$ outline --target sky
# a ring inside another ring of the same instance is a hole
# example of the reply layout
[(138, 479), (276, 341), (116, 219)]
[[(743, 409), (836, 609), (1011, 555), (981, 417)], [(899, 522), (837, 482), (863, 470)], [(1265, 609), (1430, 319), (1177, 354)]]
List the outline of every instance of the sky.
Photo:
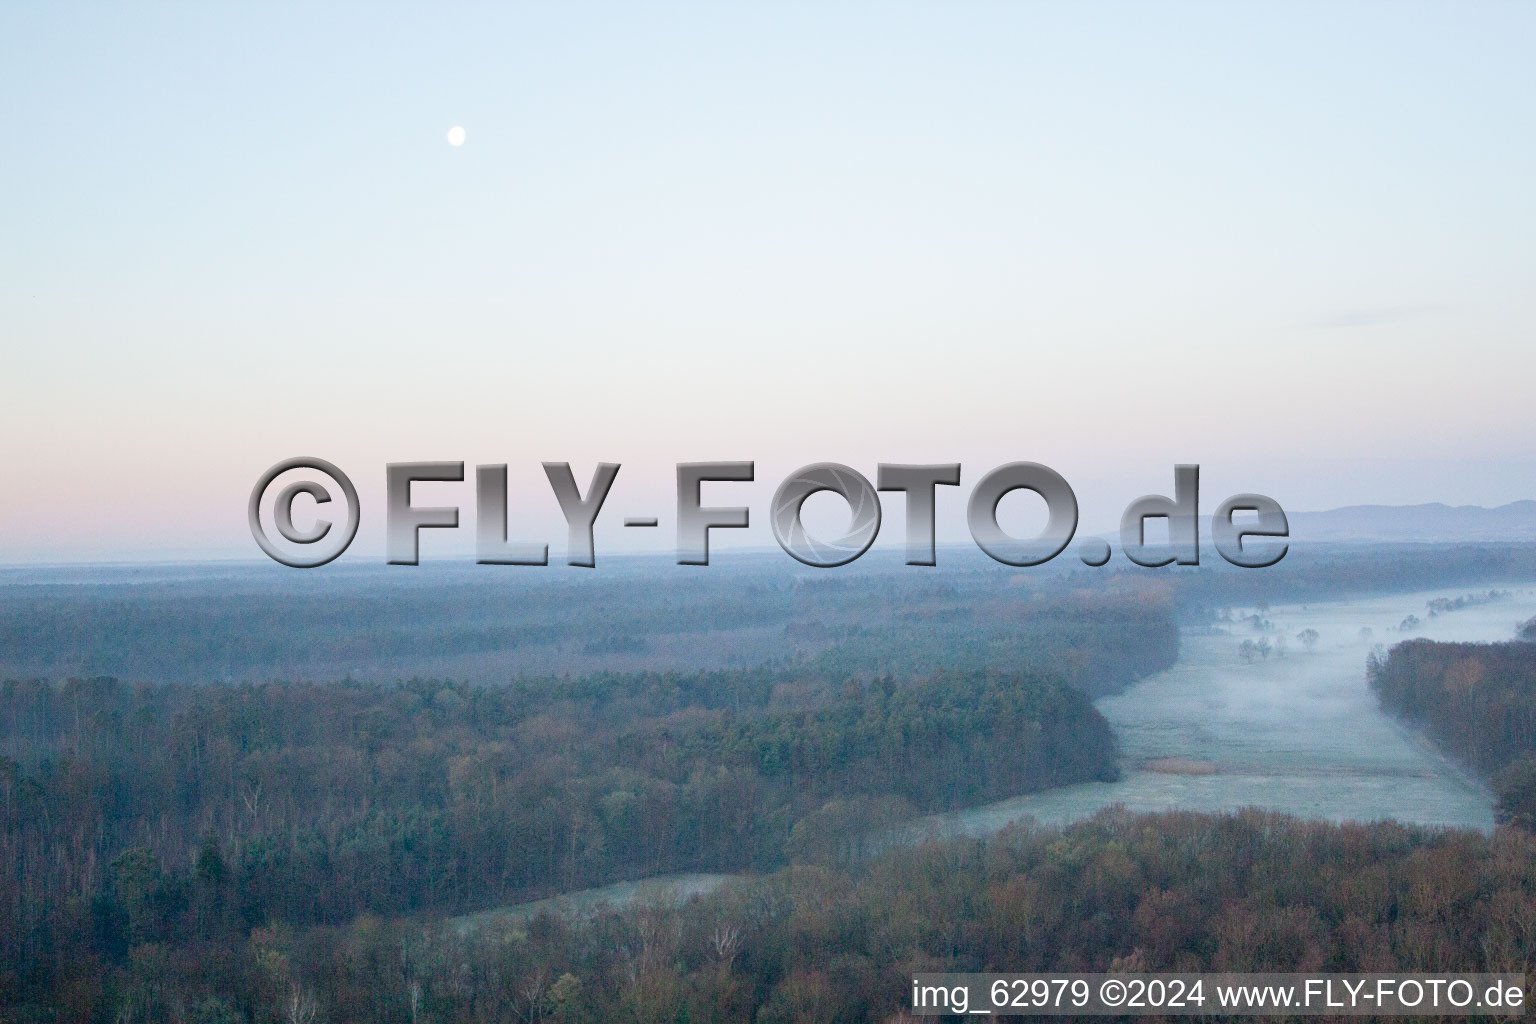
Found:
[[(1051, 465), (1075, 488), (1086, 527), (1112, 523), (1138, 494), (1171, 492), (1174, 463), (1200, 463), (1205, 511), (1236, 491), (1269, 494), (1288, 509), (1428, 502), (1493, 505), (1536, 496), (1530, 391), (1536, 323), (1536, 5), (1365, 3), (1343, 4), (865, 4), (3, 5), (0, 18), (0, 562), (259, 556), (244, 517), (249, 490), (266, 467), (291, 456), (317, 455), (347, 470), (361, 493), (362, 527), (350, 558), (382, 558), (385, 463), (421, 460), (508, 463), (513, 537), (563, 546), (564, 524), (539, 462), (570, 461), (583, 488), (598, 460), (623, 464), (599, 526), (599, 551), (672, 544), (673, 467), (680, 461), (755, 460), (758, 480), (705, 495), (754, 510), (740, 543), (768, 544), (767, 507), (777, 481), (807, 462), (842, 461), (873, 479), (878, 462), (961, 462), (963, 483), (939, 501), (940, 540), (965, 538), (964, 496), (986, 470), (1016, 459)], [(461, 505), (464, 536), (423, 539), (424, 558), (470, 542), (475, 496), (472, 482), (418, 486), (418, 501)], [(617, 523), (623, 515), (658, 515), (662, 528), (638, 540)], [(901, 545), (900, 496), (891, 495), (880, 546)], [(1004, 523), (1028, 521), (1027, 495)]]

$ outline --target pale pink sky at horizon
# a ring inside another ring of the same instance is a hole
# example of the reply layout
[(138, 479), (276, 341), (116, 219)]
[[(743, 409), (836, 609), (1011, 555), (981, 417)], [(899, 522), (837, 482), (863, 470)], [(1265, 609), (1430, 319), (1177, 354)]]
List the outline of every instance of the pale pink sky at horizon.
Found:
[[(600, 524), (599, 550), (670, 549), (675, 462), (756, 459), (757, 482), (719, 487), (753, 507), (755, 530), (719, 543), (770, 544), (765, 510), (777, 481), (803, 463), (840, 460), (873, 478), (877, 462), (962, 462), (963, 486), (940, 497), (940, 540), (964, 539), (964, 495), (986, 469), (1020, 458), (1053, 466), (1077, 489), (1085, 531), (1105, 528), (1136, 495), (1170, 490), (1175, 462), (1200, 462), (1204, 511), (1237, 490), (1270, 494), (1289, 510), (1430, 502), (1493, 505), (1536, 496), (1531, 394), (1536, 287), (1536, 65), (1528, 55), (1536, 7), (1485, 5), (1110, 6), (846, 6), (765, 11), (695, 7), (446, 8), (373, 14), (293, 7), (116, 12), (69, 5), (0, 11), (0, 280), (0, 421), (9, 478), (0, 491), (0, 562), (259, 556), (245, 525), (245, 500), (259, 473), (283, 457), (316, 454), (350, 472), (363, 498), (360, 558), (381, 551), (385, 462), (439, 459), (510, 464), (514, 529), (563, 553), (564, 526), (538, 463), (569, 460), (584, 487), (597, 460), (624, 464)], [(473, 483), (420, 490), (462, 508), (460, 550), (473, 542)], [(900, 545), (900, 497), (888, 495), (881, 547)], [(616, 525), (625, 515), (656, 515), (663, 526), (642, 539)]]

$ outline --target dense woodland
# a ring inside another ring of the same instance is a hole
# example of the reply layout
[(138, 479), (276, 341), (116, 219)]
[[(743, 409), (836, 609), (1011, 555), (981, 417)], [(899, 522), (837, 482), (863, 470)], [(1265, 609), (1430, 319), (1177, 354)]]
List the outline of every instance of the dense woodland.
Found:
[[(1385, 706), (1423, 730), (1444, 749), (1489, 779), (1498, 795), (1497, 810), (1501, 819), (1528, 829), (1536, 829), (1536, 643), (1525, 640), (1494, 644), (1444, 643), (1416, 639), (1395, 646), (1384, 656), (1373, 654), (1368, 667), (1371, 684)], [(1524, 636), (1532, 624), (1526, 622), (1519, 630)]]
[[(902, 1021), (912, 971), (1530, 971), (1536, 948), (1536, 840), (1519, 830), (1481, 833), (1415, 829), (1392, 823), (1344, 826), (1267, 814), (1134, 816), (1111, 810), (1064, 831), (1011, 829), (987, 841), (930, 843), (850, 866), (805, 864), (737, 882), (686, 904), (641, 905), (571, 921), (546, 914), (494, 930), (463, 921), (385, 920), (368, 915), (338, 927), (214, 930), (190, 942), (138, 944), (111, 971), (73, 976), (60, 995), (67, 1009), (110, 1002), (121, 1021), (258, 1021), (573, 1022), (819, 1024)], [(216, 896), (222, 884), (213, 866), (193, 874), (186, 884)]]
[[(142, 957), (242, 941), (255, 929), (340, 926), (363, 914), (387, 918), (454, 914), (623, 879), (683, 870), (770, 870), (795, 860), (856, 860), (881, 830), (910, 817), (1058, 785), (1117, 776), (1115, 739), (1088, 697), (1170, 664), (1178, 648), (1171, 607), (1144, 597), (1093, 598), (1089, 614), (1022, 623), (1007, 650), (1020, 655), (1017, 669), (866, 676), (823, 666), (521, 678), (497, 686), (438, 681), (210, 685), (130, 683), (104, 678), (0, 684), (0, 916), (15, 925), (0, 932), (0, 1007), (47, 1006), (132, 969)], [(93, 1020), (119, 1004), (115, 989), (86, 1000)], [(931, 655), (910, 642), (903, 656), (918, 664)], [(998, 647), (982, 636), (977, 657), (997, 657)]]

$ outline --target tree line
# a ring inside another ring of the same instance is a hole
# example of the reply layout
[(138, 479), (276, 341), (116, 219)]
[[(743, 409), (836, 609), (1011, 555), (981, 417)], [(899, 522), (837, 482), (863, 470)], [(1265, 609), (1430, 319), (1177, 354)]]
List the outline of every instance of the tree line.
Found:
[(91, 995), (110, 999), (122, 1021), (225, 1022), (408, 1020), (418, 1024), (521, 1022), (844, 1024), (906, 1021), (912, 972), (1161, 971), (1530, 972), (1536, 947), (1536, 838), (1514, 829), (1494, 833), (1303, 821), (1270, 813), (1133, 815), (1113, 808), (1065, 830), (1013, 827), (990, 839), (928, 843), (855, 864), (805, 863), (733, 882), (705, 897), (603, 910), (581, 917), (535, 916), (488, 925), (459, 920), (361, 918), (336, 927), (259, 928), (217, 944), (142, 946)]
[[(0, 1007), (64, 1004), (144, 959), (243, 948), (253, 928), (339, 926), (363, 914), (389, 918), (451, 914), (629, 878), (683, 870), (770, 870), (797, 856), (852, 857), (868, 832), (911, 816), (1073, 782), (1116, 776), (1114, 736), (1085, 693), (1041, 673), (981, 671), (904, 680), (817, 678), (765, 670), (528, 680), (497, 688), (429, 680), (396, 684), (129, 685), (109, 679), (5, 683), (0, 696), (0, 920)], [(92, 1020), (117, 997), (81, 995)]]
[(1496, 811), (1500, 819), (1529, 830), (1536, 829), (1536, 644), (1525, 640), (1493, 644), (1446, 643), (1417, 639), (1395, 645), (1385, 655), (1374, 651), (1368, 660), (1369, 682), (1385, 707), (1426, 732), (1443, 749), (1489, 779), (1497, 795)]

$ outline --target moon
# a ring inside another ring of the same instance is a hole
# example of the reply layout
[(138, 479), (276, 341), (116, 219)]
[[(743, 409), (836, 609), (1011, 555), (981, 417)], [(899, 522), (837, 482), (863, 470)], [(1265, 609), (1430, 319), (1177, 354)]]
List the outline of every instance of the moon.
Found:
[(463, 145), (466, 139), (466, 130), (461, 126), (455, 125), (449, 129), (446, 135), (447, 141), (451, 146), (458, 147)]

